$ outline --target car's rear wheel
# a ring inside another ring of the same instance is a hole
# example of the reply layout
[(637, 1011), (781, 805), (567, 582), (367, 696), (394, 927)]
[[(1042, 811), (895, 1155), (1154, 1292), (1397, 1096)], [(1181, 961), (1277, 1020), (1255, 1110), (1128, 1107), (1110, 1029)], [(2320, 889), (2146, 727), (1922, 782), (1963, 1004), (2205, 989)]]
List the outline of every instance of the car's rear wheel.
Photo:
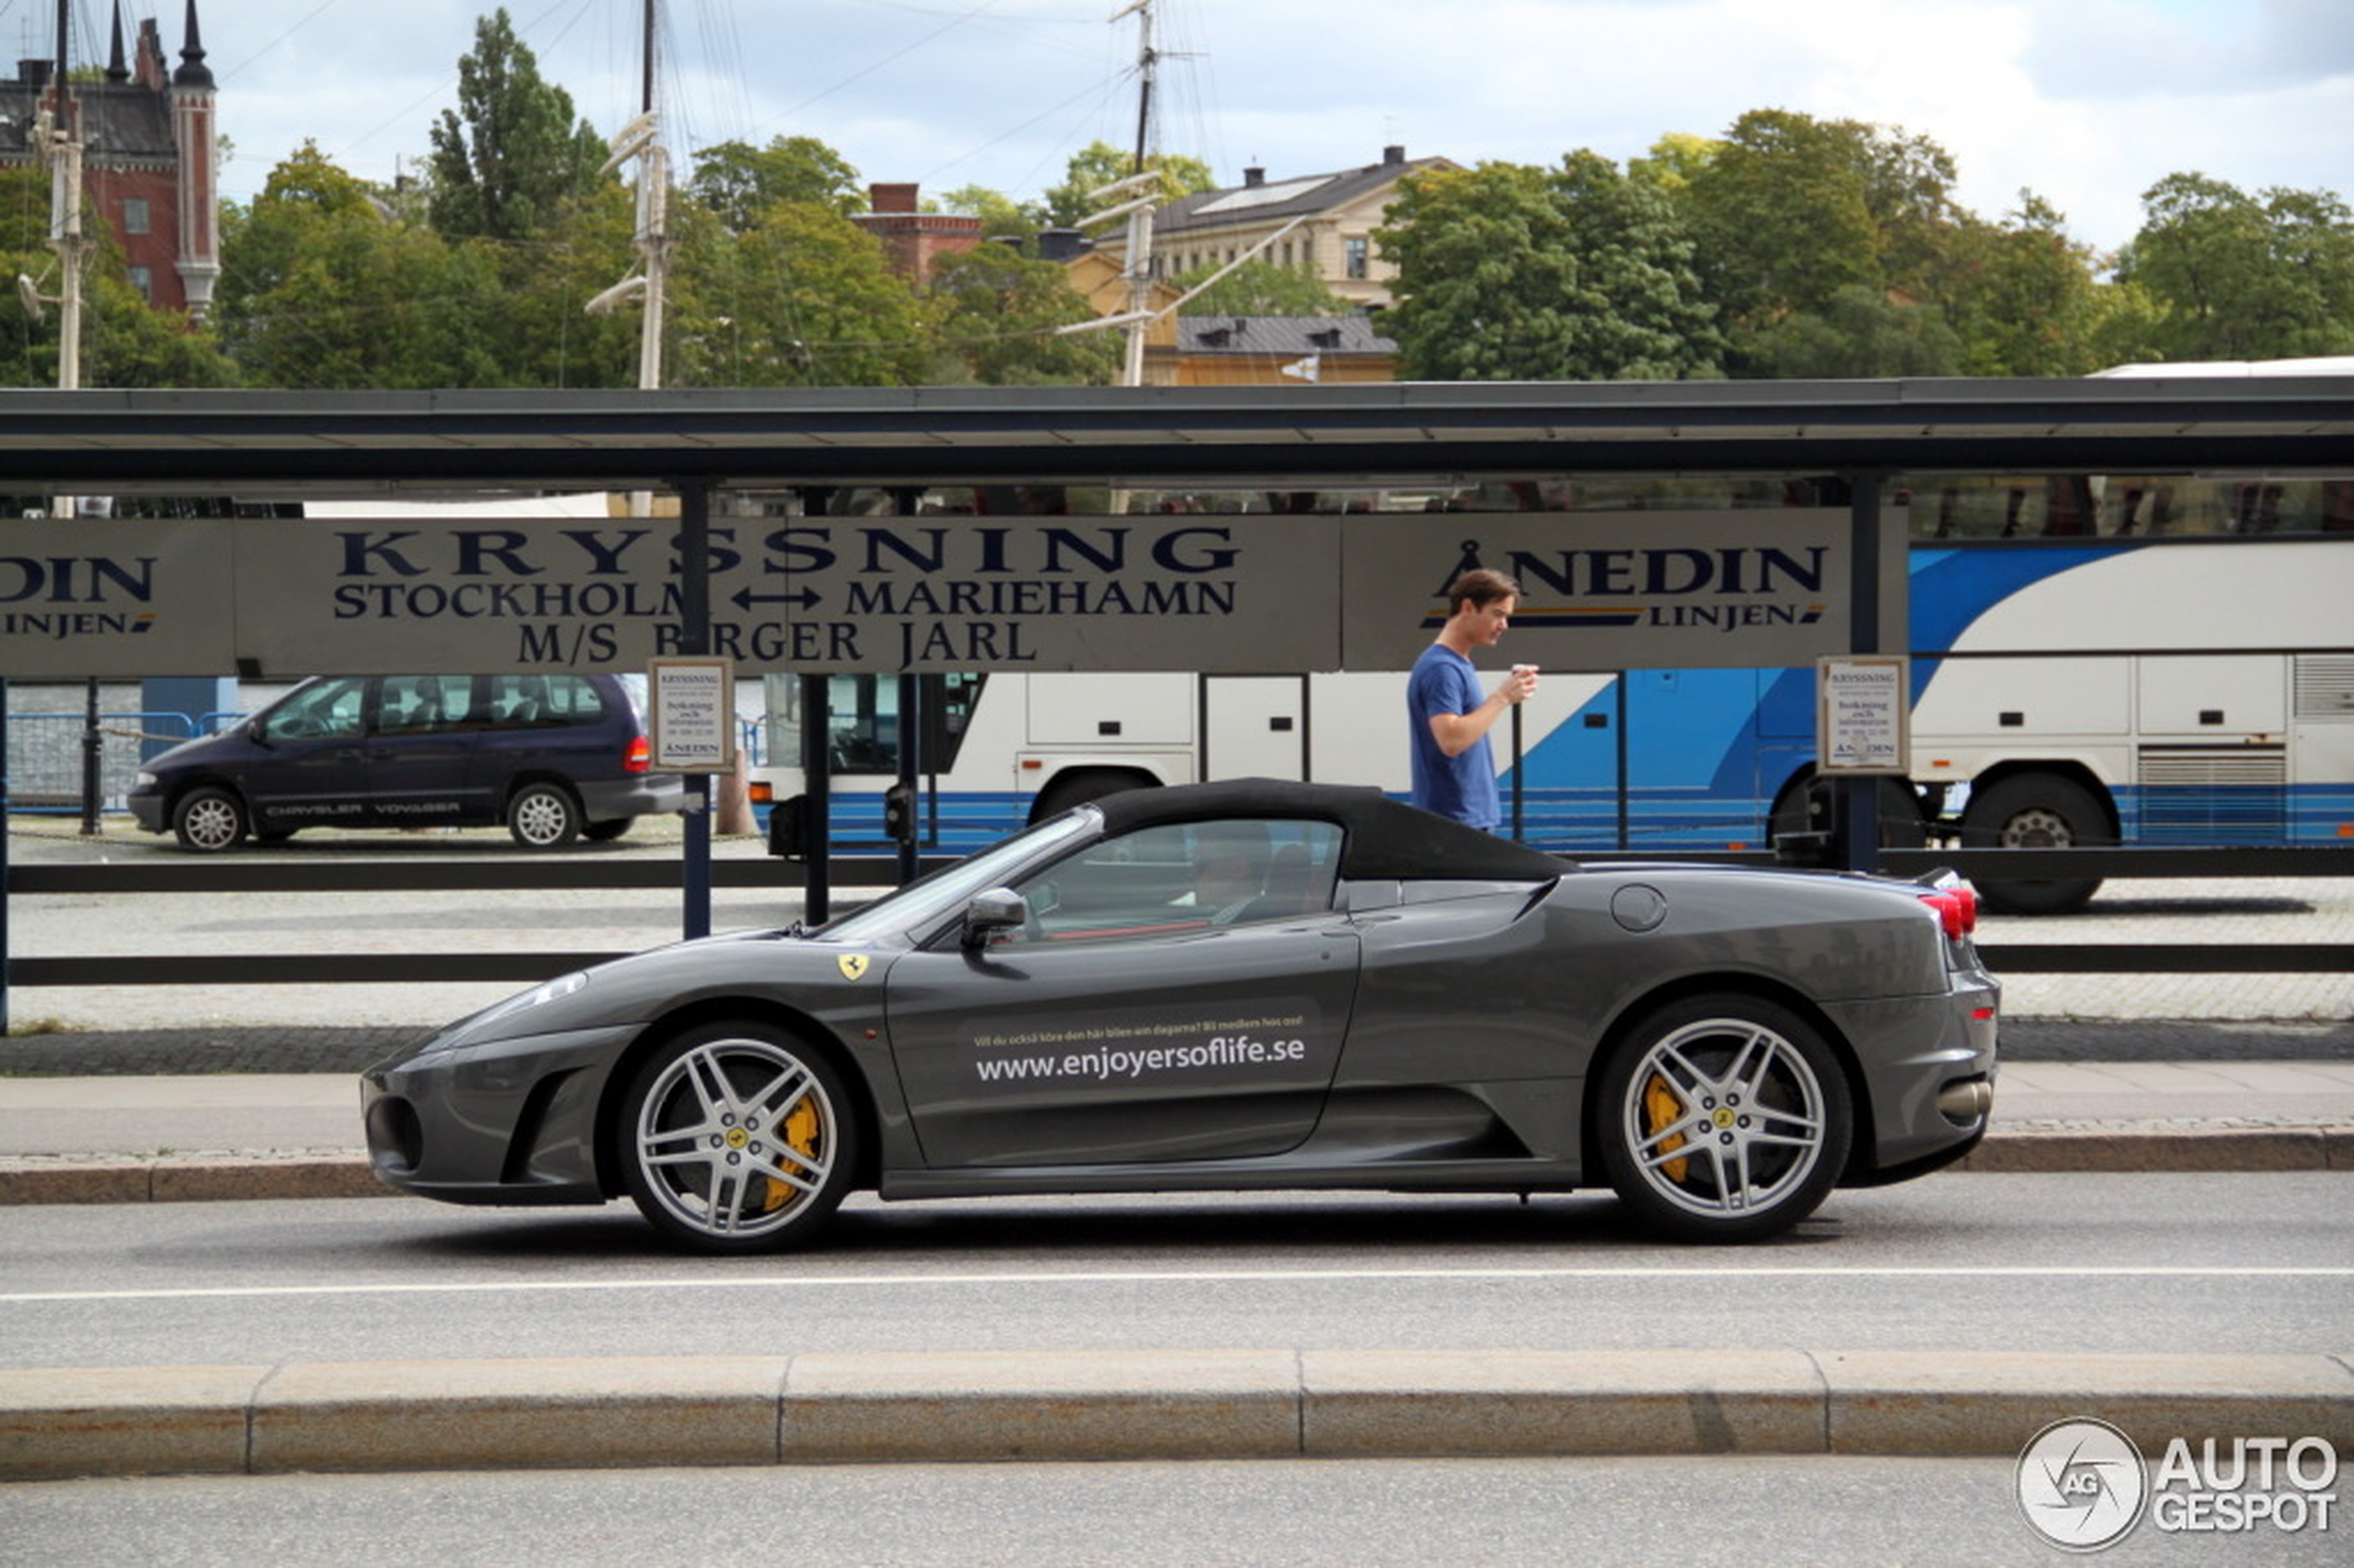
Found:
[(517, 790), (509, 803), (506, 823), (515, 842), (531, 849), (553, 849), (570, 844), (581, 834), (582, 812), (570, 791), (560, 784), (543, 781), (528, 784)]
[(824, 1223), (846, 1194), (855, 1169), (855, 1132), (847, 1088), (829, 1057), (771, 1026), (730, 1020), (684, 1032), (648, 1061), (633, 1081), (621, 1108), (626, 1186), (640, 1212), (670, 1240), (701, 1252), (742, 1253), (778, 1248), (799, 1242)]
[(1788, 1008), (1763, 999), (1727, 993), (1689, 998), (1652, 1013), (1637, 1026), (1604, 1074), (1597, 1129), (1603, 1167), (1621, 1199), (1652, 1227), (1679, 1239), (1707, 1242), (1751, 1242), (1781, 1233), (1814, 1212), (1834, 1184), (1848, 1156), (1854, 1121), (1850, 1089), (1837, 1058), (1816, 1031)]
[(234, 849), (247, 838), (250, 826), (245, 804), (234, 791), (218, 786), (205, 786), (190, 791), (176, 805), (173, 816), (174, 834), (182, 846), (201, 853), (219, 853)]

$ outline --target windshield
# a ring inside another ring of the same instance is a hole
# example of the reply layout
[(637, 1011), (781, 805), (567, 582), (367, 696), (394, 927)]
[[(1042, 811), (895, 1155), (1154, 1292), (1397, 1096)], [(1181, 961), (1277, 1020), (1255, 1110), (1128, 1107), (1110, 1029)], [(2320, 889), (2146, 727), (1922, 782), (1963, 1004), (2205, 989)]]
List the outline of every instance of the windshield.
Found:
[(1100, 823), (1100, 814), (1088, 808), (1064, 813), (970, 857), (943, 868), (857, 911), (826, 924), (812, 935), (825, 942), (869, 942), (920, 927), (962, 906), (975, 894), (1009, 882), (1018, 868), (1042, 854), (1084, 836)]

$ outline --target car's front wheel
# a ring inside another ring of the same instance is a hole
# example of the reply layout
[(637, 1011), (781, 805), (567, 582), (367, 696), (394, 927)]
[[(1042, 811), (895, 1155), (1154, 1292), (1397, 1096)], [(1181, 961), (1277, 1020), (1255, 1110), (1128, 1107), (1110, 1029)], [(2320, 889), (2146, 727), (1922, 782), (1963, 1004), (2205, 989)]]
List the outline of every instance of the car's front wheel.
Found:
[(1652, 1012), (1637, 1026), (1604, 1074), (1597, 1124), (1602, 1164), (1619, 1198), (1653, 1228), (1678, 1239), (1707, 1242), (1752, 1242), (1781, 1233), (1813, 1213), (1834, 1185), (1848, 1156), (1854, 1122), (1850, 1091), (1839, 1061), (1816, 1031), (1790, 1009), (1761, 998), (1727, 994), (1692, 997)]
[(514, 841), (528, 849), (553, 849), (571, 844), (581, 834), (582, 812), (570, 791), (559, 784), (542, 781), (525, 785), (515, 792), (509, 804), (506, 820)]
[(246, 839), (250, 826), (245, 805), (234, 791), (218, 786), (205, 786), (190, 791), (178, 803), (172, 816), (176, 839), (185, 848), (201, 853), (219, 853), (234, 849)]
[(845, 1083), (828, 1056), (767, 1025), (735, 1020), (702, 1026), (680, 1035), (648, 1061), (633, 1080), (621, 1107), (625, 1184), (640, 1212), (669, 1239), (698, 1251), (740, 1253), (784, 1247), (804, 1239), (832, 1215), (854, 1177), (856, 1132)]

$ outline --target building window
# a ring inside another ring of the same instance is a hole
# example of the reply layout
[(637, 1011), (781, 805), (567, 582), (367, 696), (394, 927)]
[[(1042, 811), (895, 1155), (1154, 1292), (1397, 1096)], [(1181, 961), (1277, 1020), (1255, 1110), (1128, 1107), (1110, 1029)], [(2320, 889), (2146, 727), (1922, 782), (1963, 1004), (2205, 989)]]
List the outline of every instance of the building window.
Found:
[(1346, 276), (1352, 280), (1362, 280), (1368, 278), (1369, 254), (1369, 239), (1365, 236), (1350, 236), (1345, 240), (1346, 255)]
[(124, 233), (128, 234), (145, 235), (151, 232), (150, 204), (146, 198), (130, 197), (123, 200), (122, 225)]
[(134, 266), (127, 268), (127, 276), (130, 284), (149, 304), (154, 303), (152, 270), (146, 266)]

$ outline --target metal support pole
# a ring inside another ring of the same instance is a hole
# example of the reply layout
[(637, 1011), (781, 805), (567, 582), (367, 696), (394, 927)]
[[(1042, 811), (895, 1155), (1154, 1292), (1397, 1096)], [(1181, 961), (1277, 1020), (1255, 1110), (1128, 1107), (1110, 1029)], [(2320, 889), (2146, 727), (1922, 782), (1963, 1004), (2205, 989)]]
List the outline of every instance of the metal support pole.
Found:
[(830, 919), (830, 740), (829, 684), (825, 675), (800, 676), (804, 775), (804, 848), (805, 858), (804, 920), (812, 926)]
[(7, 760), (7, 681), (0, 677), (0, 1040), (6, 1039), (9, 1026), (8, 963), (9, 955), (8, 905), (10, 801)]
[[(1881, 474), (1867, 472), (1851, 476), (1851, 631), (1848, 651), (1855, 653), (1881, 653), (1881, 577), (1880, 517)], [(1833, 792), (1833, 864), (1853, 871), (1876, 872), (1879, 866), (1879, 777), (1863, 776), (1840, 778)]]
[(80, 831), (82, 836), (93, 837), (99, 835), (103, 789), (103, 738), (100, 727), (101, 687), (97, 677), (89, 677), (85, 684), (85, 724), (82, 739), (82, 811)]
[[(711, 486), (705, 481), (678, 484), (681, 524), (678, 538), (681, 598), (680, 653), (691, 657), (708, 655), (711, 646), (710, 561), (709, 534)], [(711, 929), (711, 809), (713, 778), (708, 775), (690, 775), (684, 821), (682, 929), (687, 940), (707, 936)]]

